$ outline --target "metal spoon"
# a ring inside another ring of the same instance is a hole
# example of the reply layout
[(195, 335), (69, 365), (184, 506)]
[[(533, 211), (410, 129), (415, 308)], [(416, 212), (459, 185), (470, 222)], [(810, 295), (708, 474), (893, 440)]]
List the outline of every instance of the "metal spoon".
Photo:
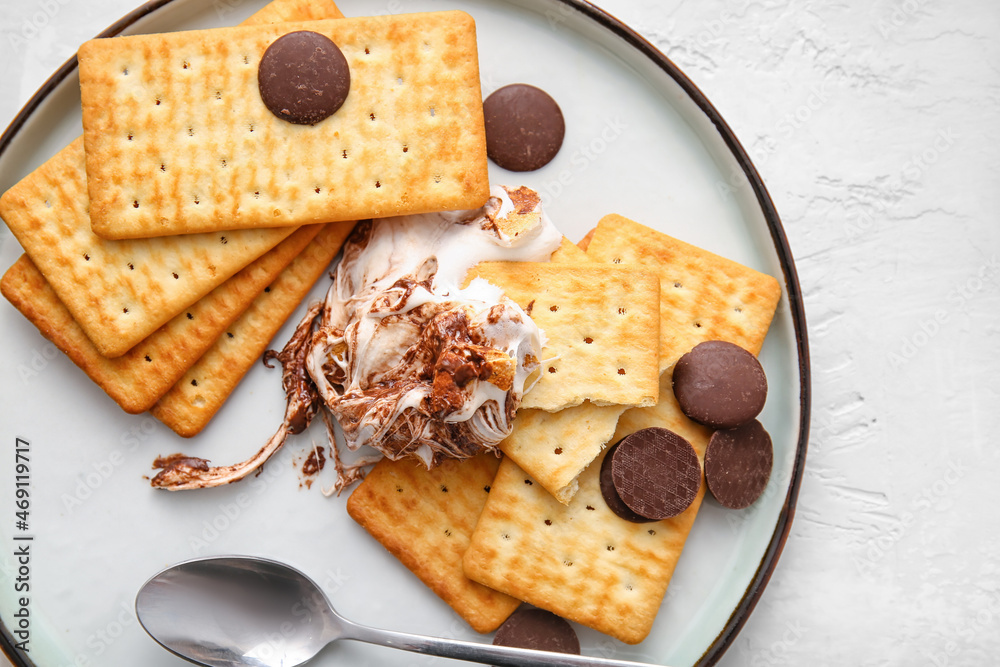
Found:
[(231, 556), (193, 559), (162, 570), (143, 585), (136, 597), (137, 618), (150, 636), (168, 650), (189, 661), (211, 667), (295, 667), (313, 658), (328, 644), (343, 638), (420, 653), (509, 667), (591, 666), (596, 667), (641, 667), (639, 663), (563, 654), (408, 634), (358, 625), (337, 614), (319, 586), (303, 573), (279, 562), (255, 557)]

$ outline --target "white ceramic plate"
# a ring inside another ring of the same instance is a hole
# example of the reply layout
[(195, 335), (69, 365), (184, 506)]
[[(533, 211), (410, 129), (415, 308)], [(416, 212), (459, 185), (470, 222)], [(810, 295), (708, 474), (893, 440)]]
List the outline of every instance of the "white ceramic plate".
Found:
[[(257, 477), (229, 487), (174, 494), (151, 490), (145, 478), (155, 455), (181, 451), (222, 463), (244, 459), (271, 435), (281, 420), (284, 404), (279, 372), (256, 365), (206, 431), (185, 442), (148, 415), (127, 416), (5, 301), (0, 304), (0, 405), (4, 414), (0, 430), (0, 613), (7, 642), (18, 625), (19, 596), (30, 597), (30, 653), (11, 658), (40, 665), (184, 665), (152, 642), (136, 622), (132, 608), (135, 592), (148, 576), (171, 563), (201, 555), (247, 552), (289, 562), (315, 577), (344, 614), (359, 622), (419, 633), (482, 640), (347, 516), (343, 498), (325, 498), (317, 488), (300, 488), (299, 468), (311, 434), (298, 435)], [(569, 238), (577, 240), (606, 213), (616, 212), (783, 279), (785, 292), (761, 356), (772, 389), (762, 416), (775, 444), (775, 471), (764, 497), (743, 513), (726, 511), (709, 498), (702, 508), (649, 639), (632, 647), (579, 627), (584, 653), (679, 666), (714, 663), (741, 627), (769, 577), (788, 530), (805, 455), (809, 404), (808, 355), (801, 298), (783, 230), (764, 187), (735, 137), (701, 93), (662, 55), (620, 23), (579, 0), (390, 0), (342, 0), (345, 15), (460, 8), (477, 19), (484, 95), (506, 83), (525, 82), (543, 87), (559, 101), (568, 122), (565, 143), (556, 160), (538, 172), (516, 175), (491, 166), (493, 182), (528, 185), (542, 193), (549, 215)], [(35, 96), (0, 141), (0, 190), (6, 189), (79, 134), (79, 97), (75, 63), (71, 61)], [(209, 5), (191, 0), (162, 0), (142, 7), (114, 27), (114, 32), (155, 32), (235, 23), (256, 10), (263, 1)], [(347, 642), (322, 654), (316, 665), (429, 664), (432, 660)], [(18, 437), (30, 443), (31, 506), (28, 531), (15, 529), (15, 448)], [(15, 548), (30, 543), (30, 593), (18, 593)], [(12, 265), (22, 250), (5, 227), (0, 232), (0, 267)], [(295, 323), (290, 321), (272, 345), (280, 348)], [(321, 298), (329, 282), (323, 278), (309, 299)]]

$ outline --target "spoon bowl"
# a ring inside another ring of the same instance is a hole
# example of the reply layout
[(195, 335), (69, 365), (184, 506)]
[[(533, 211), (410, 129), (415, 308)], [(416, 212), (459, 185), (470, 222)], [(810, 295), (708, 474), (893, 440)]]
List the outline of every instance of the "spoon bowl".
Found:
[(598, 667), (641, 667), (638, 663), (414, 635), (355, 624), (337, 613), (320, 587), (305, 574), (287, 565), (272, 560), (245, 556), (227, 556), (193, 559), (169, 567), (148, 579), (136, 596), (136, 614), (145, 631), (167, 650), (193, 663), (213, 667), (294, 667), (310, 660), (330, 643), (343, 639), (365, 642), (424, 654), (509, 667), (593, 666)]

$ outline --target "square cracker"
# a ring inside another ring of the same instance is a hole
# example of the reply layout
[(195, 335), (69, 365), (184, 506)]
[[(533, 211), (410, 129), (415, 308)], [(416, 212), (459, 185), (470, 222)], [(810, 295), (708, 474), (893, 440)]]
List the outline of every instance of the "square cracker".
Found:
[(542, 352), (540, 380), (523, 396), (521, 407), (556, 411), (589, 401), (598, 405), (618, 404), (636, 406), (655, 405), (658, 389), (657, 344), (659, 327), (658, 304), (659, 284), (654, 274), (615, 267), (599, 267), (586, 264), (513, 262), (484, 262), (473, 268), (466, 277), (467, 282), (478, 276), (499, 287), (529, 314), (546, 336), (547, 342)]
[[(585, 401), (579, 405), (555, 412), (526, 408), (520, 409), (515, 417), (512, 432), (499, 446), (503, 453), (528, 472), (564, 505), (577, 491), (576, 477), (598, 454), (613, 434), (619, 416), (627, 407), (622, 405), (600, 406)], [(561, 245), (553, 254), (550, 261), (576, 263), (590, 261), (585, 252), (564, 237)]]
[(498, 456), (487, 452), (465, 460), (446, 460), (430, 471), (411, 459), (381, 460), (351, 495), (347, 504), (348, 513), (356, 521), (478, 632), (485, 633), (495, 630), (521, 602), (470, 580), (462, 572), (462, 558), (488, 495), (499, 464)]
[[(80, 315), (84, 334), (100, 343), (98, 349), (102, 355), (117, 356), (160, 326), (120, 319), (116, 295), (152, 293), (150, 306), (160, 317), (144, 315), (162, 324), (226, 279), (227, 274), (243, 267), (286, 237), (290, 230), (248, 231), (230, 235), (222, 248), (215, 245), (222, 240), (210, 237), (148, 243), (106, 243), (91, 233), (82, 137), (13, 187), (0, 201), (0, 214), (36, 263), (34, 268), (56, 283), (56, 296), (72, 304), (71, 313)], [(275, 0), (248, 18), (243, 24), (340, 18), (344, 16), (331, 0)], [(194, 250), (194, 256), (187, 260), (196, 269), (195, 274), (177, 271), (184, 266), (183, 252)], [(102, 305), (101, 297), (112, 297), (112, 301)], [(134, 276), (134, 270), (144, 271), (146, 275)], [(207, 270), (207, 274), (196, 275), (198, 269)], [(27, 260), (18, 262), (24, 271)], [(136, 262), (137, 256), (144, 259), (141, 265)], [(37, 286), (37, 275), (31, 276)]]
[(90, 230), (82, 138), (76, 140), (6, 192), (0, 199), (0, 214), (23, 248), (103, 356), (118, 357), (293, 232), (291, 228), (260, 229), (143, 240), (113, 242), (99, 238)]
[(201, 431), (222, 406), (241, 379), (267, 348), (271, 340), (336, 256), (355, 223), (340, 222), (325, 225), (315, 238), (251, 304), (217, 341), (151, 409), (152, 415), (183, 437), (192, 437)]
[[(503, 461), (463, 561), (468, 578), (631, 644), (641, 642), (649, 633), (705, 491), (704, 481), (692, 507), (675, 518), (640, 525), (620, 519), (609, 509), (602, 496), (598, 482), (604, 452), (579, 476), (579, 489), (567, 506), (561, 504), (508, 457)], [(672, 394), (662, 398), (659, 406), (642, 410), (657, 411), (658, 425), (669, 427), (691, 441), (701, 461), (711, 431), (686, 419), (672, 401)]]
[(50, 340), (127, 412), (135, 414), (147, 410), (180, 379), (183, 374), (213, 345), (226, 329), (320, 231), (321, 225), (308, 225), (300, 229), (121, 356), (112, 359), (102, 356), (28, 256), (24, 255), (6, 272), (0, 285), (3, 295)]
[(739, 345), (755, 354), (759, 352), (781, 294), (780, 284), (775, 278), (612, 213), (601, 219), (585, 252), (594, 260), (654, 272), (660, 278), (660, 366), (663, 371), (697, 344), (707, 340), (725, 340)]
[[(89, 41), (78, 50), (93, 231), (106, 238), (125, 238), (378, 217), (480, 207), (489, 197), (485, 135), (474, 19), (462, 11), (446, 11), (119, 37)], [(258, 64), (266, 48), (278, 37), (300, 29), (325, 34), (340, 47), (351, 69), (351, 91), (340, 110), (313, 126), (292, 124), (278, 118), (265, 107), (258, 92)]]

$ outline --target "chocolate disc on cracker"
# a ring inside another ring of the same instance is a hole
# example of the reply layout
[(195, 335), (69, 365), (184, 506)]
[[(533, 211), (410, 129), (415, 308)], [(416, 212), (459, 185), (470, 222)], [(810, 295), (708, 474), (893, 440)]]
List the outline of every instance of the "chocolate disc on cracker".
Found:
[(767, 382), (763, 369), (754, 355), (737, 345), (725, 341), (716, 340), (700, 343), (677, 361), (673, 374), (673, 389), (681, 410), (692, 420), (717, 429), (730, 429), (754, 419), (764, 407), (767, 391)]
[(654, 520), (642, 516), (634, 512), (624, 503), (615, 487), (612, 474), (612, 458), (618, 446), (617, 442), (609, 448), (602, 463), (599, 478), (600, 489), (605, 502), (615, 515), (621, 518), (634, 523), (646, 523)]
[(622, 439), (610, 457), (613, 483), (621, 499), (628, 508), (642, 517), (655, 520), (670, 518), (683, 512), (693, 503), (701, 484), (701, 468), (695, 451), (689, 442), (675, 433), (665, 428), (654, 427), (639, 430)]
[(720, 504), (731, 509), (743, 509), (752, 504), (763, 492), (769, 480), (773, 463), (773, 450), (771, 438), (759, 421), (754, 420), (737, 428), (717, 431), (711, 436), (705, 457), (705, 476), (709, 489)]
[(297, 31), (281, 36), (269, 45), (259, 63), (258, 80), (261, 97), (266, 107), (276, 116), (291, 123), (313, 125), (327, 118), (340, 108), (348, 96), (351, 81), (350, 70), (346, 59), (337, 45), (325, 35), (310, 31)]
[(573, 654), (580, 654), (579, 640), (574, 629), (566, 620), (546, 610), (522, 606), (511, 615), (496, 632), (492, 644), (513, 647)]
[(495, 91), (483, 102), (487, 151), (488, 157), (501, 167), (516, 172), (537, 170), (550, 162), (558, 152), (562, 144), (565, 132), (565, 122), (558, 104), (544, 90), (525, 84), (511, 84)]

